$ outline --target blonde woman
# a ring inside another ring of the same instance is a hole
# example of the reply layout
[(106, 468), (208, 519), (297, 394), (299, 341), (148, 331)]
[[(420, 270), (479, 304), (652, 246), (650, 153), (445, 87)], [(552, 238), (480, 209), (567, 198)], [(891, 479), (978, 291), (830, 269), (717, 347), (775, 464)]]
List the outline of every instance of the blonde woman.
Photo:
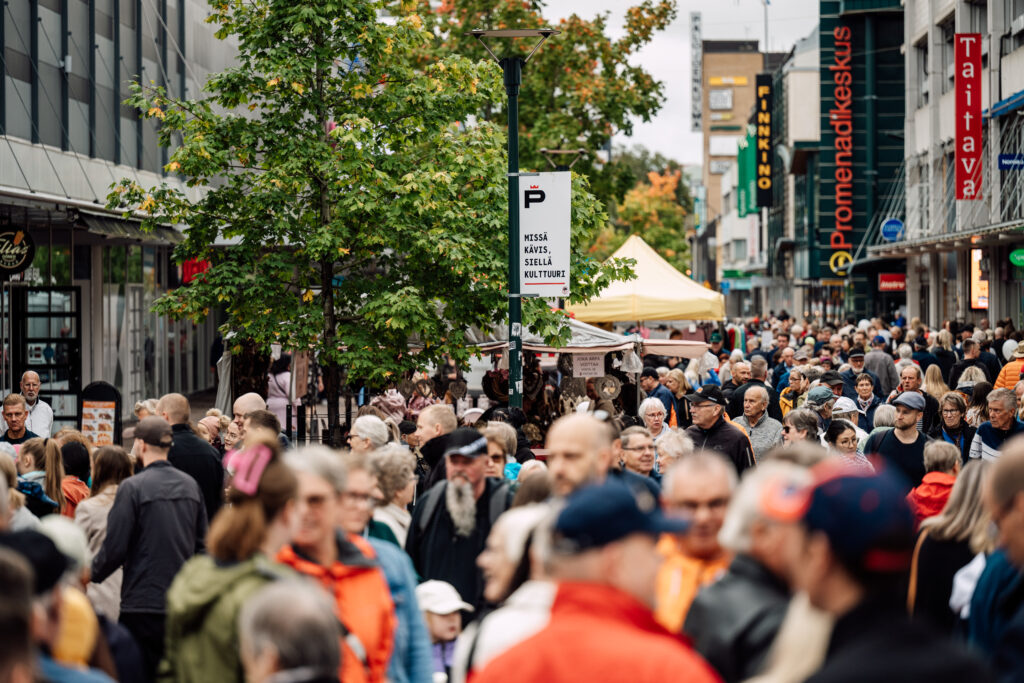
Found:
[(943, 396), (948, 393), (950, 389), (943, 380), (942, 371), (938, 365), (932, 363), (925, 372), (923, 390), (937, 400), (941, 401)]
[(670, 427), (674, 427), (681, 430), (693, 425), (689, 410), (689, 402), (685, 400), (685, 395), (691, 392), (691, 385), (682, 370), (676, 368), (669, 371), (666, 376), (665, 385), (673, 395), (672, 414), (667, 417), (667, 421)]

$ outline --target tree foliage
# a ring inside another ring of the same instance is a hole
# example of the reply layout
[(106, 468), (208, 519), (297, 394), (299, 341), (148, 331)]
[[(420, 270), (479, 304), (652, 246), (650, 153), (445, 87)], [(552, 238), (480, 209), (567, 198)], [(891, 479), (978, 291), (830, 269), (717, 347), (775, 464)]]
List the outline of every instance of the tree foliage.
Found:
[[(520, 112), (520, 166), (540, 171), (549, 167), (539, 150), (584, 148), (589, 153), (573, 168), (590, 179), (594, 193), (605, 202), (618, 201), (637, 179), (613, 159), (611, 164), (601, 164), (596, 155), (617, 134), (631, 135), (635, 121), (649, 121), (665, 101), (664, 86), (635, 62), (638, 51), (649, 43), (655, 33), (665, 29), (677, 15), (675, 0), (646, 0), (625, 10), (624, 37), (614, 40), (607, 35), (610, 14), (604, 13), (587, 20), (575, 15), (555, 20), (545, 16), (545, 2), (538, 0), (446, 0), (433, 10), (430, 0), (417, 0), (414, 10), (396, 7), (396, 13), (416, 11), (426, 18), (436, 37), (419, 57), (425, 64), (454, 52), (480, 60), (489, 56), (477, 40), (464, 34), (471, 29), (533, 28), (548, 27), (560, 29), (562, 34), (547, 41), (524, 68)], [(499, 57), (509, 54), (527, 55), (536, 43), (535, 38), (506, 41), (494, 39), (488, 43)], [(496, 102), (491, 102), (479, 112), (484, 118), (503, 125), (506, 111)]]
[[(225, 328), (265, 349), (274, 342), (291, 349), (316, 349), (324, 366), (328, 396), (336, 389), (342, 365), (352, 378), (377, 386), (438, 362), (444, 353), (464, 365), (472, 352), (465, 344), (469, 326), (487, 327), (505, 319), (507, 284), (505, 134), (487, 121), (469, 127), (456, 124), (504, 98), (498, 66), (452, 50), (425, 65), (416, 59), (435, 40), (428, 23), (408, 5), (396, 21), (378, 21), (384, 3), (370, 0), (319, 0), (313, 4), (287, 0), (213, 0), (208, 21), (218, 26), (217, 37), (238, 42), (237, 65), (210, 77), (201, 99), (173, 100), (162, 89), (135, 86), (130, 104), (161, 123), (161, 143), (179, 141), (165, 169), (206, 190), (196, 202), (167, 183), (147, 189), (126, 178), (112, 190), (108, 205), (148, 212), (147, 225), (183, 223), (187, 240), (175, 249), (176, 260), (201, 259), (211, 263), (203, 278), (165, 294), (155, 305), (160, 313), (201, 321), (213, 307), (225, 307)], [(586, 250), (607, 217), (582, 176), (573, 176), (572, 300), (587, 300), (613, 279), (630, 276), (627, 263), (598, 264)], [(523, 320), (554, 343), (569, 339), (561, 315), (539, 300), (526, 300)]]
[(624, 200), (617, 208), (616, 222), (602, 231), (592, 246), (592, 253), (599, 258), (606, 258), (622, 245), (630, 235), (637, 234), (677, 269), (684, 272), (689, 268), (689, 246), (685, 235), (687, 211), (678, 201), (679, 186), (682, 175), (681, 169), (660, 173), (653, 171), (648, 172), (646, 182), (639, 183), (626, 193)]

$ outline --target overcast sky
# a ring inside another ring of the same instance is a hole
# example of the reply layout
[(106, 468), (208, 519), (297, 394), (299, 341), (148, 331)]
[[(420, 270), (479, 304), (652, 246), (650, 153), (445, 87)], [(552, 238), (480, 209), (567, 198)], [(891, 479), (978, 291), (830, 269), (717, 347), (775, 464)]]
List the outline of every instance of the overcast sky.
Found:
[[(699, 163), (701, 159), (701, 134), (690, 132), (690, 68), (689, 13), (696, 10), (702, 13), (704, 39), (764, 39), (764, 6), (761, 0), (677, 0), (678, 18), (666, 31), (656, 34), (650, 44), (634, 58), (656, 79), (665, 84), (666, 101), (656, 117), (649, 123), (636, 122), (632, 137), (619, 135), (613, 140), (616, 145), (640, 144), (684, 163)], [(768, 6), (769, 51), (789, 51), (796, 40), (809, 34), (818, 22), (818, 0), (775, 0)], [(547, 0), (546, 15), (554, 25), (558, 19), (575, 13), (587, 19), (600, 12), (611, 12), (609, 30), (614, 38), (621, 35), (623, 11), (639, 2), (635, 0)]]

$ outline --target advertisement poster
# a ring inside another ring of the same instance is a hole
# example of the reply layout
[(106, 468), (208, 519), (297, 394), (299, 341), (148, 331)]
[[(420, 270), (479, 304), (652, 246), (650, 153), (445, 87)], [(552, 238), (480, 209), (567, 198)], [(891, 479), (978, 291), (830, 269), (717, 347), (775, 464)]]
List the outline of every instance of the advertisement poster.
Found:
[(112, 401), (84, 401), (82, 405), (82, 432), (96, 446), (114, 445), (113, 436), (115, 425), (116, 402)]

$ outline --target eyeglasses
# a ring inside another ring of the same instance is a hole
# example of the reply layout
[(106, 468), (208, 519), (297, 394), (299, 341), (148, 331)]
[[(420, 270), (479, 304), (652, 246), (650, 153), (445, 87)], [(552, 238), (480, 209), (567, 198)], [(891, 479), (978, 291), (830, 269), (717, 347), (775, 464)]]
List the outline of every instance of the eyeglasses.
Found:
[(630, 451), (649, 451), (654, 452), (656, 448), (652, 445), (644, 445), (646, 446), (630, 447), (623, 447), (622, 451), (623, 450)]
[(784, 425), (782, 428), (782, 431), (786, 433), (792, 431), (792, 427), (788, 425)]
[(961, 411), (958, 409), (942, 409), (941, 413), (944, 415), (948, 415), (959, 414)]

